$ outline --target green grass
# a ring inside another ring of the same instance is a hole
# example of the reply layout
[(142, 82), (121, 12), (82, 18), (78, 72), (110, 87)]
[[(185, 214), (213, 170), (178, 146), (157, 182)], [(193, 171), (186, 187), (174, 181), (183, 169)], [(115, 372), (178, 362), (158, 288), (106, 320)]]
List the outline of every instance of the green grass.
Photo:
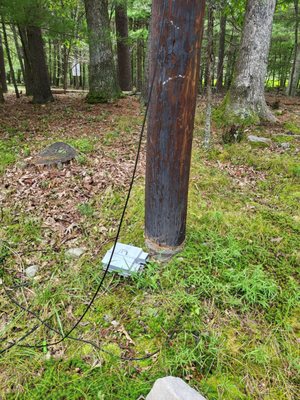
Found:
[[(299, 264), (300, 260), (299, 245), (299, 179), (297, 153), (274, 153), (268, 149), (254, 148), (244, 142), (230, 146), (219, 147), (205, 154), (199, 145), (194, 147), (191, 176), (187, 236), (184, 250), (165, 265), (151, 261), (143, 273), (130, 279), (109, 275), (93, 307), (77, 330), (76, 335), (95, 341), (112, 355), (96, 350), (91, 345), (68, 341), (54, 348), (28, 349), (15, 347), (0, 359), (1, 380), (0, 395), (8, 399), (77, 399), (134, 400), (146, 395), (157, 378), (167, 375), (180, 376), (202, 392), (208, 400), (277, 399), (296, 400), (298, 396), (300, 355), (299, 350)], [(0, 267), (3, 279), (10, 284), (21, 282), (22, 263), (26, 265), (33, 259), (40, 267), (38, 276), (29, 282), (29, 289), (14, 291), (14, 296), (25, 305), (23, 293), (29, 298), (31, 307), (44, 318), (48, 316), (55, 329), (66, 332), (82, 313), (100, 281), (102, 256), (111, 245), (125, 196), (124, 187), (110, 187), (77, 206), (81, 219), (79, 240), (89, 251), (77, 261), (65, 257), (66, 244), (56, 248), (46, 235), (42, 221), (20, 208), (5, 209), (2, 214), (0, 234)], [(144, 183), (141, 177), (136, 182), (121, 235), (120, 241), (143, 246)], [(5, 333), (6, 340), (18, 337), (34, 324), (33, 318), (13, 307), (3, 296), (2, 311), (10, 319), (4, 323), (0, 318), (0, 331)], [(241, 185), (224, 170), (219, 169), (218, 163), (229, 163), (239, 180), (239, 168), (243, 165), (264, 173), (265, 179), (258, 178), (254, 186)], [(60, 336), (41, 327), (27, 343), (57, 340)], [(93, 151), (95, 144), (91, 138), (69, 140), (82, 154)], [(120, 361), (119, 355), (138, 356), (158, 350), (159, 354), (151, 359), (139, 362)], [(120, 118), (111, 131), (126, 132), (129, 127), (127, 118)], [(16, 157), (18, 145), (13, 143), (8, 150)], [(119, 138), (107, 136), (107, 147)], [(134, 343), (130, 344), (124, 330)], [(111, 321), (119, 322), (117, 329)], [(28, 250), (36, 250), (33, 256)]]

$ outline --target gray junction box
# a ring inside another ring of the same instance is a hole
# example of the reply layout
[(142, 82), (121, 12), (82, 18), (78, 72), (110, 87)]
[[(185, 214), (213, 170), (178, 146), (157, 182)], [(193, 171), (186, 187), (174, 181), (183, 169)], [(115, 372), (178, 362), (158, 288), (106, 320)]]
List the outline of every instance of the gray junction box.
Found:
[[(108, 271), (111, 272), (116, 272), (124, 276), (129, 276), (133, 274), (138, 273), (142, 267), (146, 264), (148, 257), (148, 253), (144, 252), (143, 249), (130, 245), (123, 244), (118, 242), (115, 249)], [(104, 270), (106, 269), (110, 259), (113, 250), (113, 246), (105, 255), (102, 261)]]

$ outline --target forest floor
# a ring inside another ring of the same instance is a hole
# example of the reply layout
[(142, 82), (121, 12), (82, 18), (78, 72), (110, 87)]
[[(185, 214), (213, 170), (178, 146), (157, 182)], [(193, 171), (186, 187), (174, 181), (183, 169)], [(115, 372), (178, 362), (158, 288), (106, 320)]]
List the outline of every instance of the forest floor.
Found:
[[(210, 400), (296, 399), (299, 393), (300, 353), (299, 291), (300, 165), (300, 99), (280, 98), (277, 124), (249, 127), (246, 133), (271, 138), (272, 144), (265, 147), (251, 145), (245, 140), (238, 144), (222, 145), (221, 130), (214, 125), (214, 145), (210, 152), (203, 152), (202, 144), (205, 101), (198, 100), (190, 186), (187, 240), (183, 252), (164, 265), (152, 261), (141, 275), (127, 279), (110, 274), (90, 311), (73, 334), (96, 343), (106, 352), (100, 351), (88, 344), (69, 340), (52, 347), (45, 344), (59, 339), (60, 335), (41, 327), (22, 343), (43, 345), (41, 349), (16, 346), (0, 356), (0, 399), (75, 399), (136, 400), (146, 395), (157, 378), (167, 375), (181, 376)], [(10, 95), (0, 111), (0, 269), (1, 273), (0, 302), (0, 348), (4, 348), (36, 325), (35, 318), (12, 303), (7, 294), (35, 312), (62, 333), (67, 332), (84, 310), (99, 283), (102, 273), (101, 259), (113, 241), (132, 171), (143, 110), (137, 98), (128, 96), (114, 104), (88, 105), (79, 94), (56, 95), (56, 102), (43, 106), (33, 105), (23, 96), (18, 102)], [(145, 154), (143, 146), (137, 177), (121, 235), (121, 242), (143, 246), (143, 210)], [(25, 161), (54, 141), (66, 141), (80, 152), (77, 160), (61, 168), (36, 167)], [(78, 259), (68, 258), (66, 250), (81, 247), (86, 252)], [(121, 361), (120, 357), (140, 357), (158, 350), (155, 355), (144, 361)], [(28, 278), (24, 270), (33, 265), (38, 267), (35, 278)]]

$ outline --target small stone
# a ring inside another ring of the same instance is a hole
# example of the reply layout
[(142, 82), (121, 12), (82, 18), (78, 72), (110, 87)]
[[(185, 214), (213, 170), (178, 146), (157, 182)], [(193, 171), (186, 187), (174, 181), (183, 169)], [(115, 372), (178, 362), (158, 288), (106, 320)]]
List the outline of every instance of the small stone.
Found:
[(280, 148), (281, 147), (284, 149), (290, 149), (290, 143), (286, 142), (284, 142), (280, 144)]
[(271, 139), (263, 137), (259, 137), (254, 135), (250, 135), (246, 138), (252, 143), (260, 143), (268, 145), (272, 143)]
[(206, 400), (201, 394), (192, 388), (181, 379), (174, 377), (170, 376), (168, 377), (161, 378), (156, 381), (151, 391), (146, 398), (146, 400)]
[(25, 273), (28, 278), (34, 278), (39, 268), (37, 265), (32, 265), (25, 269)]
[(72, 248), (67, 250), (65, 254), (69, 257), (74, 258), (79, 258), (85, 253), (86, 249), (85, 248), (81, 248), (79, 247), (77, 248)]

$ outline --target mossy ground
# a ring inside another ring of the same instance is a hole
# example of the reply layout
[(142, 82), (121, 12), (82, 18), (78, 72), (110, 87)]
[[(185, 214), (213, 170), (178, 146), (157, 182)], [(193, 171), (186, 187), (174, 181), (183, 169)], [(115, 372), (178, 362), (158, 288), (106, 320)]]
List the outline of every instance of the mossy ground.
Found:
[[(135, 400), (147, 394), (156, 379), (169, 374), (179, 376), (201, 391), (209, 400), (272, 399), (296, 400), (299, 392), (300, 339), (299, 308), (299, 203), (300, 197), (299, 174), (299, 143), (296, 138), (291, 139), (291, 148), (285, 151), (278, 148), (253, 148), (245, 142), (228, 146), (220, 145), (221, 131), (214, 130), (215, 147), (209, 152), (202, 151), (202, 104), (198, 104), (190, 186), (187, 240), (184, 251), (166, 264), (150, 263), (142, 275), (129, 279), (109, 275), (93, 307), (76, 331), (76, 335), (95, 342), (112, 355), (96, 350), (89, 345), (68, 340), (58, 346), (35, 349), (15, 347), (0, 357), (0, 396), (6, 399), (74, 399)], [(44, 217), (33, 208), (28, 211), (28, 200), (20, 195), (18, 205), (5, 203), (1, 211), (0, 256), (1, 278), (9, 285), (25, 283), (25, 287), (13, 289), (10, 293), (23, 304), (28, 305), (43, 318), (49, 317), (52, 325), (65, 333), (83, 311), (101, 279), (101, 260), (106, 249), (110, 247), (125, 198), (127, 176), (98, 190), (87, 201), (74, 206), (74, 217), (79, 228), (74, 243), (86, 246), (87, 252), (78, 260), (70, 260), (64, 255), (67, 245), (54, 229), (49, 240)], [(0, 152), (6, 157), (0, 157), (2, 178), (11, 172), (21, 160), (55, 138), (67, 141), (78, 149), (81, 157), (76, 163), (91, 174), (102, 173), (91, 162), (99, 153), (119, 162), (117, 156), (125, 149), (123, 160), (133, 159), (140, 118), (139, 101), (123, 99), (117, 108), (110, 106), (86, 106), (78, 113), (77, 97), (59, 111), (56, 104), (46, 105), (52, 110), (41, 115), (42, 108), (35, 108), (38, 118), (32, 122), (32, 115), (23, 115), (13, 133), (8, 123), (2, 126)], [(36, 323), (33, 317), (18, 309), (9, 301), (2, 289), (0, 322), (1, 348), (24, 333)], [(135, 185), (121, 236), (123, 242), (143, 245), (143, 174), (141, 169)], [(26, 343), (31, 344), (57, 340), (60, 336), (40, 327)], [(32, 280), (24, 278), (24, 268), (32, 263), (40, 265), (38, 275)], [(275, 133), (267, 126), (250, 128), (257, 134), (261, 130), (272, 138), (285, 133), (283, 124)], [(121, 361), (119, 356), (138, 357), (157, 350), (157, 354), (146, 361)], [(287, 107), (287, 112), (298, 125), (300, 116)], [(50, 191), (52, 182), (43, 182), (44, 191)], [(30, 135), (30, 129), (38, 130), (38, 135)]]

